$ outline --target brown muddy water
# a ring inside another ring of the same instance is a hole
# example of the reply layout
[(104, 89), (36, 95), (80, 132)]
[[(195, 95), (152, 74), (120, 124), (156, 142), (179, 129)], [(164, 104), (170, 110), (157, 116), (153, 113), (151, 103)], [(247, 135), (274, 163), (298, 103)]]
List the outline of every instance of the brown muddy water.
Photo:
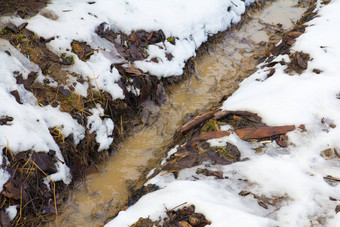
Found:
[(272, 3), (268, 3), (263, 10), (257, 11), (249, 10), (248, 14), (252, 19), (242, 25), (240, 29), (235, 28), (226, 33), (225, 37), (218, 43), (209, 45), (209, 51), (196, 59), (196, 65), (197, 75), (169, 88), (167, 101), (160, 109), (159, 119), (151, 126), (145, 127), (124, 141), (117, 153), (106, 163), (99, 167), (98, 173), (88, 175), (85, 182), (79, 185), (71, 194), (69, 201), (61, 210), (61, 214), (58, 218), (58, 226), (101, 226), (106, 219), (111, 216), (110, 212), (128, 199), (127, 180), (137, 180), (143, 168), (147, 166), (149, 160), (155, 158), (154, 153), (170, 142), (175, 131), (179, 126), (186, 114), (194, 112), (220, 100), (224, 95), (228, 95), (237, 89), (239, 82), (252, 73), (258, 63), (257, 56), (262, 56), (265, 50), (265, 42), (277, 42), (279, 38), (278, 33), (282, 32), (281, 28), (286, 29), (293, 26), (293, 22), (300, 18), (305, 9), (294, 7), (299, 0), (279, 0)]

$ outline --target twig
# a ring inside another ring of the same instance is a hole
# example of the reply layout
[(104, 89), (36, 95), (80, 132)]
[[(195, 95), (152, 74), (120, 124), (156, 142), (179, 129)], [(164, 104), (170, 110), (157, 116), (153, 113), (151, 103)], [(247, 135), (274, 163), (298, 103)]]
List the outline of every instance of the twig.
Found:
[(183, 202), (185, 203), (180, 204), (169, 210), (170, 211), (171, 211), (177, 208), (186, 204), (187, 204), (187, 202)]

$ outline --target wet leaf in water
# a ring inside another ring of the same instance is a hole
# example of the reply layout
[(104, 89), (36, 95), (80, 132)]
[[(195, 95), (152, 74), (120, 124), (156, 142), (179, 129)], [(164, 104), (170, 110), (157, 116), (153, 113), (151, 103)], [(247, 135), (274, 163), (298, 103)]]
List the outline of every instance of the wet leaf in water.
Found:
[(157, 86), (156, 93), (156, 99), (157, 103), (161, 105), (162, 104), (167, 100), (165, 90), (163, 85), (161, 81)]

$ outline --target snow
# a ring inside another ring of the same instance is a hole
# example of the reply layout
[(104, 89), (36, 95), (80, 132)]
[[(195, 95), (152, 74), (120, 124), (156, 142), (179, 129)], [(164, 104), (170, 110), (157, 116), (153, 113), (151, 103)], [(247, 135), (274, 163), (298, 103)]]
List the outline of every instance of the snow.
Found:
[(113, 130), (114, 128), (114, 124), (112, 120), (106, 117), (103, 121), (100, 117), (104, 116), (104, 110), (100, 107), (96, 108), (94, 108), (89, 111), (93, 114), (92, 115), (88, 117), (88, 122), (87, 126), (90, 130), (89, 133), (97, 132), (96, 133), (96, 140), (100, 145), (97, 151), (101, 151), (109, 148), (113, 140), (112, 135)]
[(10, 206), (7, 208), (5, 210), (8, 215), (10, 220), (12, 221), (15, 217), (17, 214), (17, 206), (15, 205), (11, 205), (13, 206)]
[[(7, 182), (10, 177), (10, 174), (6, 171), (1, 168), (0, 169), (0, 193), (3, 189), (3, 185)], [(0, 167), (3, 164), (2, 151), (0, 153)]]
[[(248, 160), (225, 166), (212, 166), (207, 163), (201, 166), (181, 170), (177, 179), (171, 174), (160, 173), (146, 184), (156, 184), (162, 188), (144, 196), (134, 205), (125, 211), (121, 211), (107, 226), (128, 226), (137, 221), (139, 217), (149, 217), (154, 220), (165, 216), (164, 207), (170, 209), (184, 202), (195, 205), (198, 211), (204, 214), (206, 218), (212, 222), (211, 226), (255, 226), (340, 226), (340, 215), (335, 213), (335, 208), (339, 203), (340, 185), (335, 182), (326, 182), (324, 176), (340, 177), (339, 157), (328, 158), (323, 155), (323, 151), (330, 149), (340, 150), (340, 102), (339, 98), (340, 88), (340, 49), (338, 38), (340, 34), (337, 28), (340, 20), (340, 1), (333, 1), (327, 5), (322, 5), (319, 0), (319, 16), (309, 22), (305, 33), (297, 39), (292, 51), (302, 51), (310, 54), (311, 59), (308, 63), (308, 68), (300, 75), (296, 73), (290, 75), (285, 73), (286, 65), (276, 64), (274, 75), (267, 79), (268, 68), (259, 66), (259, 70), (242, 82), (239, 89), (223, 103), (222, 110), (241, 110), (248, 111), (258, 114), (266, 124), (275, 126), (292, 124), (298, 126), (304, 123), (307, 131), (298, 129), (287, 134), (289, 141), (288, 147), (282, 149), (274, 142), (265, 145), (261, 153), (255, 153), (254, 148), (262, 146), (259, 142), (244, 142), (234, 134), (223, 138), (207, 141), (213, 146), (223, 146), (228, 142), (237, 146), (242, 154), (242, 158), (248, 158)], [(265, 196), (269, 198), (282, 198), (282, 201), (277, 204), (278, 208), (270, 205), (267, 210), (260, 207), (252, 196), (239, 196), (238, 193), (243, 190), (249, 191), (259, 196)], [(223, 172), (227, 179), (215, 179), (196, 174), (196, 169), (202, 167)], [(286, 55), (276, 57), (278, 61), (283, 60), (288, 63), (290, 58)], [(313, 69), (323, 70), (320, 74), (313, 73)], [(227, 130), (231, 128), (227, 126), (222, 130)], [(338, 200), (333, 202), (330, 197)]]
[[(95, 30), (101, 23), (106, 22), (111, 29), (129, 34), (133, 31), (141, 30), (152, 31), (162, 30), (167, 38), (176, 37), (176, 44), (172, 45), (168, 41), (154, 45), (149, 45), (149, 58), (143, 61), (136, 61), (135, 66), (151, 74), (164, 77), (182, 74), (186, 60), (195, 55), (195, 50), (212, 35), (225, 30), (233, 24), (239, 23), (241, 16), (245, 11), (245, 7), (255, 0), (213, 0), (209, 1), (199, 0), (165, 0), (161, 1), (153, 0), (118, 0), (114, 1), (108, 0), (98, 0), (93, 4), (88, 4), (88, 0), (54, 0), (39, 14), (27, 20), (19, 18), (2, 18), (3, 22), (10, 21), (18, 25), (26, 21), (28, 22), (27, 28), (33, 31), (40, 36), (45, 38), (56, 37), (48, 45), (56, 54), (67, 53), (74, 56), (78, 70), (86, 64), (87, 76), (93, 79), (93, 74), (107, 77), (109, 73), (109, 67), (100, 67), (99, 71), (94, 70), (102, 62), (112, 61), (112, 58), (104, 57), (100, 54), (89, 59), (93, 64), (79, 62), (78, 58), (70, 51), (72, 39), (89, 43), (93, 48), (106, 49), (116, 54), (113, 46), (98, 39)], [(119, 93), (112, 97), (121, 97), (122, 91), (116, 86), (113, 90), (109, 88), (108, 93)], [(162, 60), (157, 63), (148, 61), (155, 56)], [(166, 57), (165, 53), (170, 53), (174, 56), (170, 62)], [(118, 73), (113, 73), (115, 82)], [(99, 87), (105, 90), (106, 86)], [(87, 70), (89, 66), (92, 70)]]

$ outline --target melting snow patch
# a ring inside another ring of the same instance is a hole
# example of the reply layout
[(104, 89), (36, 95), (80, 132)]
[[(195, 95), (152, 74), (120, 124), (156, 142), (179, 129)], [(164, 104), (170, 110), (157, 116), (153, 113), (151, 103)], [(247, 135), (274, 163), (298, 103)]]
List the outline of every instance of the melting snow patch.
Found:
[(100, 118), (104, 116), (104, 110), (100, 107), (96, 108), (94, 108), (89, 111), (93, 114), (92, 115), (88, 117), (88, 122), (87, 127), (91, 130), (88, 132), (92, 133), (96, 132), (96, 140), (100, 145), (98, 151), (104, 150), (109, 148), (113, 140), (112, 135), (112, 134), (114, 127), (113, 121), (108, 118), (102, 119)]
[[(78, 58), (70, 51), (72, 39), (82, 42), (86, 42), (95, 48), (100, 47), (106, 48), (95, 33), (95, 29), (102, 23), (106, 22), (113, 31), (121, 31), (127, 34), (138, 30), (155, 31), (162, 30), (167, 38), (176, 37), (175, 45), (167, 41), (156, 45), (150, 45), (148, 49), (149, 55), (147, 60), (135, 62), (135, 65), (144, 71), (162, 77), (177, 75), (181, 75), (187, 59), (195, 55), (195, 50), (212, 35), (224, 30), (241, 20), (241, 16), (245, 11), (245, 7), (254, 2), (254, 0), (212, 0), (208, 1), (200, 0), (165, 0), (161, 1), (155, 0), (119, 0), (115, 1), (107, 0), (97, 0), (94, 4), (90, 4), (86, 1), (80, 0), (69, 1), (65, 0), (53, 0), (41, 13), (27, 20), (27, 28), (33, 31), (38, 35), (47, 39), (52, 37), (56, 38), (48, 43), (49, 48), (57, 54), (66, 53)], [(11, 22), (18, 25), (26, 21), (19, 18), (4, 18), (1, 22)], [(106, 79), (108, 71), (99, 73), (94, 70), (88, 73), (89, 78), (94, 77), (90, 74), (101, 75)], [(149, 60), (155, 57), (161, 60), (157, 64)], [(170, 54), (174, 57), (169, 61), (165, 54)], [(102, 63), (111, 59), (106, 56), (107, 60), (101, 58)], [(89, 59), (98, 65), (97, 59)], [(115, 97), (122, 96), (112, 95)]]

